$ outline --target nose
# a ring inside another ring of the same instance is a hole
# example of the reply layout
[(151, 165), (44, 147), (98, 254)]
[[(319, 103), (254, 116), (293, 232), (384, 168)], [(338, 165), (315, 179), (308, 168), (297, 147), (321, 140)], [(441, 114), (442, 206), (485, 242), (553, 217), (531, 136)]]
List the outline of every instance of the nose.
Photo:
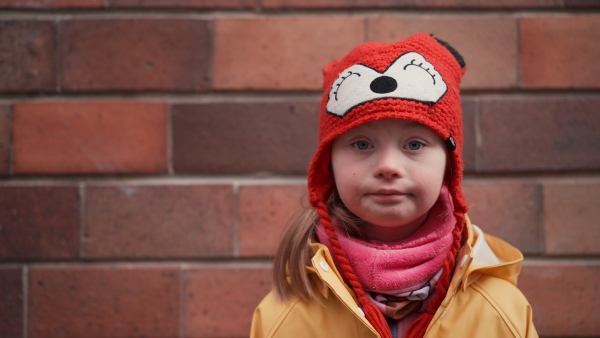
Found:
[(399, 150), (393, 149), (389, 149), (380, 151), (376, 159), (373, 173), (375, 177), (382, 178), (399, 178), (405, 176), (404, 169), (403, 157)]

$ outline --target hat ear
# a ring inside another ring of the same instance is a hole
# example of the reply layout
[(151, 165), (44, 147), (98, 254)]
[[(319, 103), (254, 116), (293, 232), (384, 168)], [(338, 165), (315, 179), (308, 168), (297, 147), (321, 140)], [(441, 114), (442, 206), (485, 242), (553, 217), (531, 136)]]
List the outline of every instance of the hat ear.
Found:
[(324, 76), (325, 76), (336, 66), (338, 62), (336, 61), (335, 61), (328, 64), (324, 67), (323, 67), (322, 71)]
[(466, 64), (463, 57), (462, 56), (459, 52), (448, 43), (438, 38), (434, 37), (431, 35), (435, 40), (451, 52), (451, 53), (455, 58), (459, 64), (461, 68), (465, 68)]

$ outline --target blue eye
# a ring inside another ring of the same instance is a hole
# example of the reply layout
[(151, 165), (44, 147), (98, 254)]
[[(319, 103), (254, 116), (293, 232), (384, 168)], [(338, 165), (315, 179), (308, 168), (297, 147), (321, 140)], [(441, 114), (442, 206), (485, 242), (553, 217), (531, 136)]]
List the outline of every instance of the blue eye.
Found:
[(414, 151), (419, 150), (424, 146), (421, 142), (416, 141), (412, 141), (407, 144), (407, 148)]
[(361, 150), (366, 150), (372, 148), (371, 144), (365, 141), (359, 141), (352, 144), (356, 149)]

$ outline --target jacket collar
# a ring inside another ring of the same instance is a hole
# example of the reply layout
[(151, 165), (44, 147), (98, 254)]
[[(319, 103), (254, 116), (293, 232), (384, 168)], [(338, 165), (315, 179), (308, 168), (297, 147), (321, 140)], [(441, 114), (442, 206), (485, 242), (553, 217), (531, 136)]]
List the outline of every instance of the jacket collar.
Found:
[[(467, 287), (475, 282), (483, 275), (491, 275), (506, 280), (515, 285), (521, 268), (523, 257), (520, 251), (511, 245), (493, 236), (484, 234), (480, 228), (471, 224), (469, 217), (465, 214), (467, 223), (463, 231), (461, 242), (462, 246), (457, 255), (455, 267), (447, 295), (435, 315), (432, 323), (443, 314), (445, 309), (457, 292), (466, 290)], [(358, 302), (350, 287), (345, 284), (342, 277), (336, 268), (331, 255), (326, 246), (315, 241), (310, 244), (313, 252), (312, 265), (307, 267), (315, 288), (326, 299), (330, 297), (332, 292), (356, 314), (366, 325), (374, 330), (372, 326), (358, 307)]]

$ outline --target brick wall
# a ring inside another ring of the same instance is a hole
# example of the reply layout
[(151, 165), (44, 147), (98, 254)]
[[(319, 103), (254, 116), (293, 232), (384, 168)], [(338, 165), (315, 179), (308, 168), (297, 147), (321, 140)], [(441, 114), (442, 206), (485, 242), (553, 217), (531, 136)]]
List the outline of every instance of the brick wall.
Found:
[(600, 2), (593, 0), (22, 0), (0, 0), (0, 337), (242, 337), (247, 335), (253, 308), (270, 287), (270, 260), (286, 223), (306, 201), (305, 172), (315, 146), (321, 67), (365, 40), (393, 41), (419, 31), (433, 33), (455, 46), (465, 57), (469, 69), (463, 83), (467, 145), (465, 186), (474, 222), (520, 248), (526, 255), (520, 286), (534, 307), (534, 321), (542, 337), (599, 337), (600, 281), (600, 49)]

